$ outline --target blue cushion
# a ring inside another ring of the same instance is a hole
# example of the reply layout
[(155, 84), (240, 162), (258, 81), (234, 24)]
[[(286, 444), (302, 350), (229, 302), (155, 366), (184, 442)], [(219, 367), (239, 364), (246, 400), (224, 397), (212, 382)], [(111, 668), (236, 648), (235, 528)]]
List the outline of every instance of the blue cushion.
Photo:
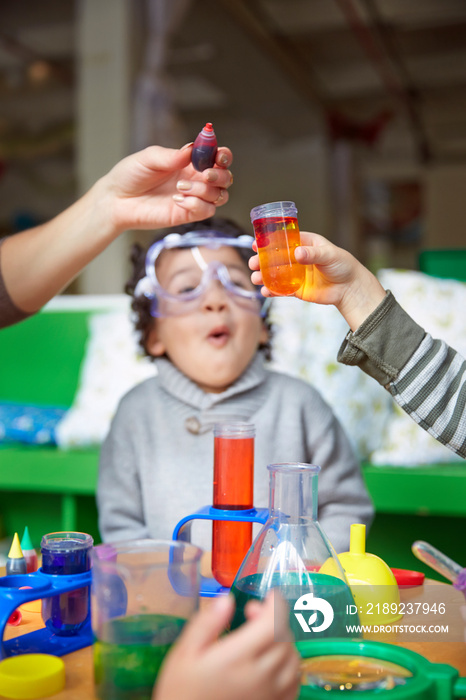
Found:
[(55, 428), (66, 412), (66, 408), (22, 404), (9, 402), (0, 402), (0, 442), (17, 441), (30, 444), (56, 444), (55, 435)]

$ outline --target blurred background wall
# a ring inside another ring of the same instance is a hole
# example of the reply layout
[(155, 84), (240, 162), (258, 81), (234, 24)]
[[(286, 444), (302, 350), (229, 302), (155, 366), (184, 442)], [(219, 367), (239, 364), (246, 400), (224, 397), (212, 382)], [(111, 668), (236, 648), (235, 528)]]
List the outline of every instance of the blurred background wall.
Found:
[[(243, 0), (45, 0), (0, 4), (0, 235), (8, 235), (52, 217), (73, 200), (124, 155), (152, 143), (176, 147), (193, 140), (206, 121), (212, 121), (220, 144), (233, 148), (235, 181), (229, 203), (218, 213), (234, 218), (250, 229), (249, 212), (252, 206), (279, 198), (296, 201), (301, 229), (318, 231), (351, 250), (372, 268), (392, 266), (416, 269), (419, 251), (424, 248), (465, 247), (466, 195), (466, 3), (462, 0)], [(127, 232), (72, 284), (72, 292), (121, 292), (126, 275), (129, 246), (133, 239), (151, 241), (154, 232)]]

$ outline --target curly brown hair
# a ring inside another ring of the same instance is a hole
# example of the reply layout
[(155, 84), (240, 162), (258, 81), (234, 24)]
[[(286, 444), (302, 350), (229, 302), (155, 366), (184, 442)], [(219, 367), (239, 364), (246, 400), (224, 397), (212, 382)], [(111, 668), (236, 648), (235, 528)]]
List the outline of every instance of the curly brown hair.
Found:
[[(131, 249), (130, 258), (132, 265), (132, 273), (125, 285), (125, 292), (132, 297), (131, 307), (133, 311), (133, 320), (135, 328), (139, 335), (139, 343), (144, 353), (150, 357), (147, 347), (148, 336), (153, 326), (154, 318), (151, 314), (151, 300), (143, 295), (135, 297), (134, 292), (139, 280), (145, 276), (145, 261), (148, 248), (144, 248), (138, 244), (134, 244)], [(214, 230), (232, 237), (237, 237), (247, 234), (245, 230), (230, 219), (216, 217), (212, 217), (202, 221), (183, 225), (176, 228), (167, 229), (163, 236), (157, 236), (150, 245), (164, 237), (170, 233), (175, 232), (182, 234), (192, 231)], [(259, 348), (264, 352), (265, 360), (271, 360), (271, 349), (272, 327), (267, 311), (263, 320), (268, 332), (268, 341)], [(247, 266), (249, 258), (255, 253), (238, 247), (238, 252)]]

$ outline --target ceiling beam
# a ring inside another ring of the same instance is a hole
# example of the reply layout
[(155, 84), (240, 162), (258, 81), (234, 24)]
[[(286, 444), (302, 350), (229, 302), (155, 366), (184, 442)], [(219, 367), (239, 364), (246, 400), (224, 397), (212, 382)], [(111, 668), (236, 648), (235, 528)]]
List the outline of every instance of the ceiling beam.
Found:
[(301, 96), (305, 98), (313, 107), (318, 106), (323, 109), (327, 110), (328, 102), (324, 90), (303, 57), (301, 57), (297, 48), (291, 41), (274, 26), (270, 17), (262, 13), (258, 5), (250, 0), (212, 0), (217, 5), (221, 5), (224, 9), (250, 36), (257, 46), (274, 61), (293, 83)]
[(431, 150), (419, 106), (419, 95), (412, 85), (409, 75), (397, 50), (390, 32), (379, 13), (374, 0), (360, 0), (365, 9), (365, 18), (353, 0), (335, 0), (345, 17), (352, 31), (379, 75), (387, 93), (403, 107), (408, 117), (420, 161), (424, 163), (431, 160)]

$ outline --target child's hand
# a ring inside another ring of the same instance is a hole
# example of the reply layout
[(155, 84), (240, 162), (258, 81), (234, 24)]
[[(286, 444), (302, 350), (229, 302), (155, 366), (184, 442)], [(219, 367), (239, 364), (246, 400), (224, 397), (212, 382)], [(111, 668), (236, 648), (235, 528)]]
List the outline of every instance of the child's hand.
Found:
[[(154, 691), (153, 700), (219, 700), (245, 700), (251, 698), (255, 700), (295, 700), (299, 689), (299, 656), (294, 646), (288, 624), (288, 608), (279, 596), (270, 595), (264, 603), (251, 603), (246, 607), (247, 622), (238, 629), (219, 639), (218, 638), (231, 619), (234, 608), (234, 602), (231, 596), (218, 598), (213, 604), (199, 613), (187, 626), (166, 659)], [(275, 637), (287, 641), (275, 641)]]
[[(385, 297), (385, 291), (372, 273), (347, 251), (336, 246), (319, 234), (301, 231), (301, 245), (295, 251), (296, 261), (307, 266), (305, 282), (293, 295), (306, 301), (327, 305), (331, 304), (335, 305), (354, 331)], [(248, 261), (252, 272), (251, 279), (254, 284), (261, 285), (263, 281), (259, 266), (259, 256), (255, 255)], [(262, 287), (262, 295), (267, 296), (276, 296), (265, 287)], [(255, 242), (252, 247), (257, 251)]]

